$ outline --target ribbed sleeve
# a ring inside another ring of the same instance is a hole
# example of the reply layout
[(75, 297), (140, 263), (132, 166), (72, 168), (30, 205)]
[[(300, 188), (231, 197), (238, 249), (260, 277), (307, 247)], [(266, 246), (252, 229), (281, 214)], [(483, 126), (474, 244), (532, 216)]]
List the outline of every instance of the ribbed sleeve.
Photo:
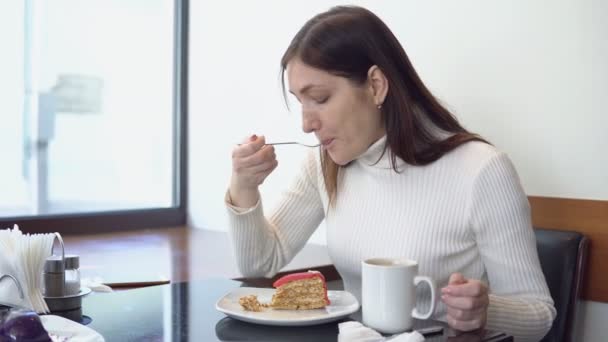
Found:
[(300, 251), (321, 222), (324, 216), (323, 204), (317, 186), (317, 164), (312, 151), (305, 160), (297, 177), (287, 191), (283, 193), (276, 207), (266, 219), (261, 199), (254, 208), (246, 209), (231, 207), (228, 200), (229, 234), (233, 243), (233, 249), (240, 272), (245, 276), (264, 276), (271, 277), (292, 260), (296, 253)]
[(507, 332), (517, 337), (518, 341), (538, 341), (547, 333), (550, 328), (556, 313), (541, 268), (536, 247), (534, 234), (531, 224), (529, 204), (513, 165), (504, 153), (499, 153), (485, 163), (474, 183), (470, 212), (477, 243), (488, 277), (488, 281), (491, 292), (487, 328)]

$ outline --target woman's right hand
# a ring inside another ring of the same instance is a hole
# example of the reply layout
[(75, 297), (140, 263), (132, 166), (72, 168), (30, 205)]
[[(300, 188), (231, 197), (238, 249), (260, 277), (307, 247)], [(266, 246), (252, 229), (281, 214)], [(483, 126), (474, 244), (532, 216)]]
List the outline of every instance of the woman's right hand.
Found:
[(269, 174), (277, 167), (278, 163), (273, 146), (269, 145), (265, 145), (265, 140), (264, 136), (257, 137), (256, 135), (252, 135), (241, 144), (233, 149), (232, 156), (232, 174), (229, 191), (231, 200), (233, 205), (246, 208), (254, 206), (257, 202), (259, 198), (258, 188), (264, 181)]

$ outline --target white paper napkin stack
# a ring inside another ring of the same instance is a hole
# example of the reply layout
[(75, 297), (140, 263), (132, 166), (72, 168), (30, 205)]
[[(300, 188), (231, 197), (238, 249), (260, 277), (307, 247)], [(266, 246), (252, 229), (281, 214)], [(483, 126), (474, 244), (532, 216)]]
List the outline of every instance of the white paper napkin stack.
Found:
[(384, 337), (379, 333), (373, 329), (367, 327), (356, 321), (347, 321), (339, 324), (338, 342), (421, 342), (425, 340), (423, 336), (416, 331), (411, 332), (407, 332), (397, 335), (389, 337)]
[(41, 313), (48, 313), (49, 309), (42, 295), (42, 274), (45, 260), (50, 255), (55, 237), (53, 233), (45, 234), (23, 234), (16, 224), (13, 229), (6, 229), (0, 230), (0, 275), (10, 274), (17, 279), (23, 291), (24, 298), (21, 298), (17, 287), (11, 279), (5, 277), (0, 283), (0, 304), (25, 308)]

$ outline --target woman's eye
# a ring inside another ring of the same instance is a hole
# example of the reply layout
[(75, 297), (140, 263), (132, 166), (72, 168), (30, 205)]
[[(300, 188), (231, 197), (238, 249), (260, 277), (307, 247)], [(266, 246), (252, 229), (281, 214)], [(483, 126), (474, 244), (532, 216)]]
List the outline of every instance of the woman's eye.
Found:
[(317, 104), (322, 104), (326, 103), (329, 98), (329, 96), (325, 97), (323, 97), (321, 98), (315, 99), (315, 102), (319, 103)]

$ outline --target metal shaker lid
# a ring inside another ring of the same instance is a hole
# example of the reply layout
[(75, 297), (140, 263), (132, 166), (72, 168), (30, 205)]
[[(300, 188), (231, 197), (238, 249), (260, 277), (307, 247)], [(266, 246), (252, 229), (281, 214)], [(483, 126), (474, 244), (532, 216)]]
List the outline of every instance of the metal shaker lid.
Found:
[(78, 269), (79, 267), (79, 256), (77, 255), (65, 255), (65, 269)]
[(64, 260), (63, 260), (61, 256), (57, 256), (53, 255), (46, 258), (44, 266), (44, 272), (51, 273), (59, 273), (64, 272), (65, 268)]

